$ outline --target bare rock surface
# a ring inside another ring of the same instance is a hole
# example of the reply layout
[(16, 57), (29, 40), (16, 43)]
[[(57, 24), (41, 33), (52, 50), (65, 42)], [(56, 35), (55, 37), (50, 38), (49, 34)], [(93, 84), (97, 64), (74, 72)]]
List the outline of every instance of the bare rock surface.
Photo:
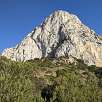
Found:
[(41, 25), (37, 27), (29, 34), (23, 39), (21, 43), (16, 46), (17, 47), (5, 49), (2, 54), (4, 56), (5, 56), (10, 59), (17, 61), (24, 61), (36, 58), (49, 57), (55, 57), (68, 56), (72, 56), (78, 59), (80, 59), (84, 60), (85, 63), (89, 65), (95, 65), (102, 66), (102, 37), (97, 35), (93, 30), (83, 24), (76, 15), (71, 14), (65, 11), (59, 10), (53, 13), (48, 17), (45, 20)]

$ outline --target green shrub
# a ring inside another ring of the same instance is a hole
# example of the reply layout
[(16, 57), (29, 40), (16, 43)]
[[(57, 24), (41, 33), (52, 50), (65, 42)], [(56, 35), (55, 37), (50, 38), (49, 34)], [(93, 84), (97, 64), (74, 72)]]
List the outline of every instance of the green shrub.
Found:
[[(0, 102), (44, 102), (40, 95), (41, 91), (42, 88), (48, 83), (53, 84), (54, 81), (58, 82), (58, 84), (55, 91), (53, 100), (59, 100), (59, 102), (102, 102), (102, 97), (101, 78), (99, 81), (97, 78), (94, 74), (93, 71), (94, 71), (96, 67), (94, 66), (89, 66), (89, 67), (82, 62), (80, 60), (77, 64), (77, 65), (72, 64), (68, 65), (64, 64), (59, 66), (57, 66), (53, 63), (52, 59), (40, 59), (42, 60), (37, 59), (29, 61), (23, 62), (18, 62), (12, 61), (4, 57), (0, 57)], [(49, 76), (44, 75), (44, 77), (40, 76), (36, 77), (34, 76), (34, 72), (39, 71), (39, 69), (44, 72), (44, 71), (49, 72), (49, 70), (56, 73), (56, 76), (49, 75)], [(90, 70), (85, 75), (80, 71), (86, 71), (86, 69)]]
[[(90, 76), (86, 81), (85, 79), (81, 80), (81, 76), (80, 75), (76, 75), (76, 73), (74, 72), (70, 72), (72, 73), (67, 72), (65, 76), (62, 77), (64, 77), (63, 84), (57, 88), (59, 89), (56, 90), (57, 98), (62, 102), (101, 102), (102, 96), (100, 93), (102, 91), (100, 90), (99, 89), (96, 82), (97, 82), (97, 80), (92, 76)], [(94, 78), (94, 80), (92, 79)]]

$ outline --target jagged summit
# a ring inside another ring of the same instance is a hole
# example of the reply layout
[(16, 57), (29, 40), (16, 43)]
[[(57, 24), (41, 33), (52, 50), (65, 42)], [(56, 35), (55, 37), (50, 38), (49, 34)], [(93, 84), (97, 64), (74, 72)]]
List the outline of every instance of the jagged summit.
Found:
[(100, 65), (102, 62), (102, 39), (99, 39), (101, 38), (97, 36), (95, 32), (83, 24), (82, 23), (78, 18), (78, 17), (72, 14), (65, 11), (59, 10), (53, 13), (48, 17), (45, 20), (42, 24), (34, 29), (31, 33), (26, 36), (22, 42), (15, 47), (13, 48), (5, 49), (2, 54), (4, 56), (13, 60), (19, 61), (17, 60), (24, 61), (36, 58), (49, 57), (54, 57), (67, 56), (71, 56), (84, 60), (85, 63), (89, 65), (94, 65), (92, 64)]
[[(53, 13), (48, 17), (46, 19), (50, 18), (55, 18), (58, 17), (56, 18), (62, 20), (60, 21), (65, 21), (66, 23), (66, 20), (73, 18), (80, 21), (77, 16), (73, 14), (66, 11), (60, 10), (58, 10)], [(53, 20), (54, 19), (52, 19), (52, 20)], [(46, 21), (47, 20), (45, 20), (45, 21)]]
[[(50, 16), (45, 19), (45, 21), (40, 25), (48, 24), (46, 23), (53, 24), (58, 25), (59, 26), (64, 25), (70, 21), (72, 21), (74, 23), (81, 23), (81, 22), (76, 15), (74, 15), (65, 11), (59, 10), (57, 11), (56, 11), (50, 15)], [(52, 26), (53, 26), (54, 25), (52, 25)]]

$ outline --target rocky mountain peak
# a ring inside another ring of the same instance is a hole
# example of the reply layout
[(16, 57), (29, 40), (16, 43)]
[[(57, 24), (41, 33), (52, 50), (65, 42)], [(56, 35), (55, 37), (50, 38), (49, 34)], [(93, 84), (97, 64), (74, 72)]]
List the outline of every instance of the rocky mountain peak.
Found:
[(48, 17), (45, 20), (41, 25), (35, 28), (32, 32), (27, 35), (21, 43), (16, 46), (16, 47), (4, 50), (5, 51), (1, 54), (13, 60), (19, 61), (17, 60), (24, 61), (36, 58), (49, 57), (54, 57), (69, 56), (67, 57), (72, 56), (78, 59), (83, 59), (86, 64), (91, 65), (98, 64), (96, 65), (101, 66), (102, 58), (102, 39), (98, 36), (96, 34), (93, 30), (86, 26), (81, 22), (77, 16), (67, 12), (66, 11), (58, 10), (53, 13)]
[(66, 23), (68, 20), (72, 20), (77, 22), (80, 23), (82, 22), (78, 19), (78, 17), (77, 16), (65, 11), (59, 10), (57, 11), (56, 11), (50, 15), (50, 16), (46, 18), (45, 23), (47, 23), (47, 21), (54, 22), (58, 22), (60, 24)]

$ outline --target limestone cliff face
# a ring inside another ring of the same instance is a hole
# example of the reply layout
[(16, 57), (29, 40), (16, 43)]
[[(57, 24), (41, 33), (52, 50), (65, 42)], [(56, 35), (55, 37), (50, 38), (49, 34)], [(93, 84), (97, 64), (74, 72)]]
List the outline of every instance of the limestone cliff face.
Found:
[(93, 65), (98, 63), (99, 66), (102, 62), (102, 37), (100, 37), (92, 30), (83, 24), (78, 18), (78, 17), (65, 11), (59, 10), (53, 13), (47, 18), (45, 20), (41, 25), (37, 27), (29, 34), (28, 34), (20, 44), (13, 48), (5, 49), (2, 54), (4, 56), (5, 56), (10, 59), (18, 61), (18, 60), (23, 61), (24, 61), (36, 58), (49, 57), (54, 57), (67, 56), (71, 56), (84, 60), (85, 63), (89, 65)]

